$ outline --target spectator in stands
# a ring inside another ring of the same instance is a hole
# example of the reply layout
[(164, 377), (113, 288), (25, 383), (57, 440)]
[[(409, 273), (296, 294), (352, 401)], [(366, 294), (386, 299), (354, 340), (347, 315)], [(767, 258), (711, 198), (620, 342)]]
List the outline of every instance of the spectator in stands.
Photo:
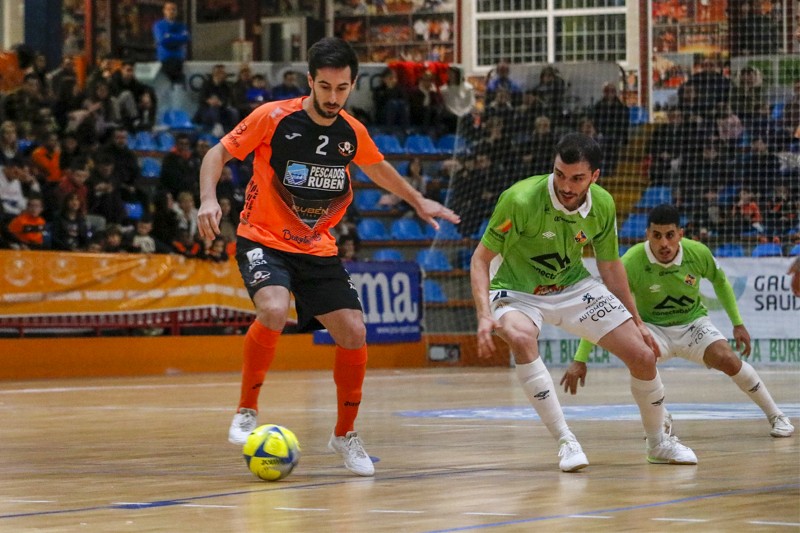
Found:
[[(426, 192), (427, 182), (431, 179), (423, 171), (422, 163), (419, 157), (413, 157), (408, 164), (408, 169), (404, 177), (409, 184), (423, 195), (427, 197)], [(405, 202), (398, 196), (392, 193), (386, 192), (381, 197), (379, 201), (379, 205), (399, 210), (401, 212), (413, 216), (413, 211), (410, 205)]]
[(337, 242), (338, 250), (338, 257), (345, 261), (359, 261), (358, 255), (360, 246), (360, 240), (356, 234), (347, 234), (340, 237)]
[(707, 119), (712, 119), (719, 103), (728, 103), (730, 97), (731, 87), (730, 80), (719, 72), (717, 63), (713, 58), (707, 57), (702, 60), (698, 72), (694, 73), (678, 90), (679, 103), (688, 97), (687, 90), (691, 96), (691, 104), (684, 103), (683, 107), (690, 108), (690, 112), (695, 112)]
[(96, 65), (90, 68), (86, 80), (86, 87), (91, 94), (98, 82), (103, 81), (110, 85), (113, 73), (116, 69), (115, 62), (109, 55), (100, 59)]
[(78, 84), (77, 80), (72, 78), (68, 78), (59, 86), (59, 90), (54, 94), (57, 96), (52, 109), (54, 118), (61, 131), (75, 135), (78, 126), (83, 114), (83, 104), (86, 98), (86, 94)]
[(120, 225), (116, 224), (110, 224), (105, 229), (103, 233), (103, 239), (101, 242), (101, 251), (105, 253), (121, 253), (127, 251), (124, 245), (124, 234)]
[(190, 237), (194, 238), (197, 231), (197, 215), (198, 211), (195, 202), (194, 195), (188, 191), (182, 191), (178, 194), (176, 204), (173, 208), (178, 216), (179, 229), (188, 230)]
[(37, 175), (41, 177), (45, 183), (59, 183), (62, 177), (61, 158), (61, 151), (58, 133), (52, 132), (47, 134), (39, 146), (34, 149), (31, 154), (31, 160), (35, 167)]
[(42, 52), (36, 52), (31, 67), (30, 73), (38, 77), (41, 89), (41, 93), (46, 101), (51, 102), (54, 97), (51, 81), (47, 71), (47, 58)]
[(715, 125), (715, 136), (718, 141), (721, 148), (726, 155), (735, 155), (734, 152), (745, 131), (742, 122), (738, 116), (733, 112), (730, 104), (722, 103), (718, 104), (714, 119)]
[(543, 109), (551, 120), (553, 127), (558, 127), (564, 124), (565, 112), (565, 100), (567, 88), (567, 84), (555, 67), (551, 65), (547, 65), (541, 70), (539, 78), (539, 83), (532, 89)]
[(523, 175), (528, 176), (545, 174), (552, 170), (552, 163), (554, 156), (555, 147), (557, 140), (552, 130), (550, 119), (546, 116), (542, 115), (535, 118), (533, 133), (522, 147), (519, 157), (524, 165)]
[[(232, 164), (230, 162), (223, 167), (220, 179), (217, 185), (217, 198), (226, 197), (232, 200), (238, 209), (240, 209), (244, 199), (244, 187), (235, 181), (235, 178)], [(202, 155), (199, 159), (202, 160)]]
[(148, 212), (135, 222), (134, 232), (130, 237), (126, 247), (127, 250), (134, 253), (142, 253), (146, 254), (155, 253), (168, 253), (169, 247), (155, 240), (151, 234), (153, 227), (153, 222)]
[(745, 123), (745, 130), (750, 138), (759, 138), (767, 139), (768, 144), (773, 147), (776, 152), (790, 151), (792, 143), (794, 139), (794, 135), (784, 128), (781, 119), (774, 117), (771, 106), (765, 102), (757, 111), (755, 117), (751, 120), (749, 125)]
[(187, 258), (196, 258), (202, 251), (202, 247), (193, 236), (188, 228), (180, 228), (178, 231), (176, 240), (171, 243), (171, 251)]
[(287, 69), (283, 74), (281, 83), (273, 87), (271, 91), (273, 101), (284, 100), (294, 98), (307, 94), (307, 91), (300, 87), (298, 83), (298, 73)]
[(495, 92), (493, 100), (484, 108), (484, 117), (487, 121), (492, 118), (497, 118), (505, 125), (507, 130), (511, 131), (513, 136), (513, 130), (520, 128), (524, 128), (524, 126), (515, 122), (514, 119), (516, 111), (512, 101), (512, 95), (506, 88), (500, 87)]
[(32, 163), (29, 158), (22, 158), (22, 166), (12, 167), (10, 171), (11, 172), (16, 174), (16, 178), (20, 183), (23, 194), (27, 199), (32, 194), (42, 194), (43, 188), (35, 174), (35, 170)]
[(759, 198), (766, 198), (781, 181), (783, 177), (780, 172), (781, 161), (773, 151), (767, 140), (762, 137), (754, 137), (751, 143), (749, 155), (740, 161), (738, 172), (743, 187), (748, 189)]
[(135, 64), (131, 61), (124, 61), (119, 70), (113, 72), (110, 79), (110, 94), (117, 99), (120, 113), (121, 124), (131, 132), (140, 131), (151, 131), (155, 124), (157, 111), (157, 98), (153, 88), (139, 81), (135, 75)]
[(219, 202), (222, 215), (219, 223), (220, 235), (222, 237), (228, 242), (234, 242), (236, 239), (236, 232), (239, 221), (238, 216), (238, 212), (233, 209), (233, 200), (229, 197), (218, 194)]
[(38, 114), (31, 123), (31, 134), (33, 138), (38, 140), (43, 138), (50, 133), (57, 133), (59, 129), (59, 126), (50, 107), (41, 107)]
[(245, 97), (245, 116), (264, 103), (272, 101), (272, 96), (266, 77), (260, 74), (255, 74), (252, 79), (252, 85), (247, 91)]
[(80, 144), (74, 133), (65, 132), (60, 138), (60, 151), (59, 164), (62, 174), (64, 169), (68, 168), (72, 161), (77, 158), (84, 158), (89, 156)]
[(4, 165), (9, 160), (22, 157), (22, 154), (19, 146), (17, 126), (13, 121), (7, 120), (0, 123), (0, 166)]
[(420, 75), (417, 85), (409, 91), (409, 104), (411, 124), (421, 132), (435, 137), (444, 132), (442, 120), (445, 111), (443, 99), (438, 90), (433, 72), (427, 70)]
[(715, 237), (724, 233), (728, 223), (730, 216), (728, 209), (721, 205), (718, 192), (720, 188), (717, 186), (710, 185), (704, 187), (704, 191), (701, 197), (698, 201), (692, 203), (691, 210), (687, 210), (689, 221), (686, 228), (688, 233), (689, 238), (705, 242), (710, 237)]
[(763, 212), (766, 231), (770, 234), (778, 236), (788, 235), (794, 229), (800, 228), (798, 224), (800, 220), (800, 196), (796, 183), (793, 188), (787, 184), (780, 184), (775, 187), (773, 192), (765, 203), (765, 208)]
[(22, 185), (19, 179), (19, 175), (24, 167), (24, 161), (20, 158), (15, 158), (6, 162), (4, 166), (0, 167), (0, 203), (2, 203), (5, 220), (1, 221), (4, 225), (12, 218), (22, 213), (28, 203), (23, 193)]
[(177, 239), (180, 225), (177, 212), (174, 209), (174, 202), (172, 194), (168, 191), (162, 189), (156, 192), (153, 199), (153, 210), (152, 217), (153, 223), (152, 236), (158, 241), (169, 244)]
[(399, 84), (397, 74), (393, 69), (387, 67), (382, 73), (379, 84), (372, 89), (372, 98), (374, 106), (375, 123), (390, 130), (398, 130), (404, 133), (410, 127), (410, 106), (408, 94), (404, 88)]
[(43, 211), (44, 204), (41, 195), (37, 194), (32, 194), (27, 199), (27, 205), (23, 212), (12, 219), (8, 225), (8, 233), (12, 248), (27, 250), (39, 250), (43, 249), (44, 241), (44, 234), (46, 226), (46, 220), (41, 216)]
[(593, 105), (589, 115), (595, 127), (602, 136), (603, 141), (604, 161), (603, 173), (607, 175), (614, 172), (619, 156), (621, 148), (627, 144), (630, 119), (630, 112), (628, 108), (619, 97), (616, 84), (610, 82), (603, 85), (601, 99)]
[(190, 40), (190, 34), (186, 25), (178, 20), (178, 6), (176, 1), (165, 1), (163, 7), (164, 18), (156, 22), (152, 29), (156, 47), (157, 60), (161, 62), (162, 70), (174, 86), (183, 85), (184, 81), (183, 65), (187, 56), (187, 46)]
[(221, 236), (219, 236), (213, 239), (206, 239), (203, 244), (204, 246), (202, 251), (198, 254), (198, 258), (214, 262), (221, 263), (227, 262), (229, 258), (226, 248), (227, 244), (226, 239)]
[(729, 221), (728, 234), (732, 236), (740, 236), (744, 234), (755, 232), (759, 234), (764, 233), (763, 218), (761, 211), (755, 196), (749, 189), (743, 187), (739, 192), (736, 203), (732, 207)]
[(703, 196), (710, 189), (718, 191), (735, 183), (731, 166), (720, 150), (714, 142), (707, 141), (703, 146), (699, 157), (694, 156), (688, 157), (684, 160), (680, 171), (672, 182), (674, 199), (679, 206), (686, 207), (690, 206)]
[(89, 162), (85, 159), (73, 161), (70, 167), (64, 173), (56, 191), (56, 195), (59, 205), (63, 205), (63, 200), (68, 196), (73, 194), (77, 195), (80, 201), (81, 214), (86, 216), (88, 201), (88, 187), (86, 183), (89, 177)]
[(232, 100), (232, 104), (236, 109), (239, 116), (243, 118), (249, 114), (250, 109), (247, 97), (247, 93), (253, 86), (253, 74), (251, 68), (246, 64), (242, 64), (239, 69), (236, 80), (231, 84)]
[(109, 141), (98, 150), (98, 154), (107, 154), (114, 162), (114, 175), (117, 187), (124, 202), (138, 202), (146, 207), (150, 201), (146, 192), (139, 187), (141, 176), (138, 158), (135, 152), (128, 147), (128, 131), (124, 128), (118, 126), (114, 131)]
[(649, 174), (651, 185), (671, 185), (679, 167), (681, 161), (684, 125), (683, 120), (684, 114), (677, 108), (669, 108), (667, 112), (667, 123), (659, 123), (655, 125), (654, 130), (650, 138), (647, 151), (650, 163)]
[(88, 213), (102, 217), (108, 223), (121, 224), (125, 219), (125, 207), (114, 174), (115, 162), (107, 153), (101, 153), (96, 156), (88, 179), (86, 183), (88, 188)]
[(7, 96), (4, 103), (5, 118), (15, 122), (19, 125), (23, 122), (31, 122), (39, 113), (39, 109), (51, 104), (44, 97), (39, 79), (35, 74), (26, 74), (23, 79), (22, 86), (17, 89)]
[(84, 101), (81, 113), (74, 112), (76, 123), (75, 128), (76, 134), (81, 142), (89, 143), (98, 142), (102, 144), (108, 140), (115, 128), (120, 127), (121, 121), (118, 104), (115, 98), (111, 96), (108, 84), (105, 80), (99, 80), (90, 94)]
[(458, 122), (460, 118), (466, 116), (476, 104), (475, 89), (473, 85), (464, 79), (460, 69), (451, 66), (448, 70), (447, 83), (440, 86), (439, 91), (442, 97), (445, 108), (444, 119), (447, 125), (447, 131), (450, 133), (456, 133), (458, 129)]
[(74, 86), (78, 85), (77, 75), (75, 68), (73, 57), (64, 54), (61, 64), (58, 69), (53, 71), (48, 74), (50, 80), (53, 96), (59, 99), (59, 95), (71, 93)]
[(775, 54), (779, 52), (781, 31), (772, 23), (769, 16), (761, 12), (761, 2), (756, 2), (752, 0), (740, 0), (729, 4), (730, 42), (732, 57), (741, 56)]
[(510, 97), (512, 105), (518, 105), (522, 95), (523, 89), (522, 85), (516, 82), (510, 78), (510, 69), (509, 64), (505, 61), (500, 61), (496, 67), (487, 74), (485, 97), (486, 105), (490, 104), (495, 98), (499, 89), (503, 89), (507, 91)]
[(746, 128), (750, 128), (753, 122), (760, 112), (760, 110), (767, 102), (762, 88), (763, 81), (760, 71), (755, 67), (748, 65), (739, 70), (736, 82), (731, 89), (730, 101), (732, 112), (741, 119)]
[(793, 139), (795, 143), (800, 139), (800, 79), (796, 79), (793, 84), (793, 95), (790, 101), (786, 103), (780, 121), (782, 129), (787, 137)]
[(63, 197), (60, 210), (52, 224), (52, 250), (79, 251), (85, 250), (89, 242), (89, 234), (86, 219), (84, 215), (85, 209), (80, 197), (75, 191)]
[(199, 93), (199, 106), (194, 118), (194, 122), (198, 123), (206, 132), (210, 132), (217, 137), (221, 137), (238, 122), (239, 116), (234, 104), (232, 87), (227, 80), (227, 73), (224, 64), (217, 64), (212, 69), (210, 77), (204, 81)]
[(178, 194), (183, 191), (189, 191), (193, 194), (198, 191), (197, 178), (197, 174), (196, 170), (192, 164), (192, 148), (190, 139), (187, 134), (177, 134), (175, 146), (163, 159), (159, 181), (159, 186), (163, 189), (171, 193), (173, 198), (177, 198)]

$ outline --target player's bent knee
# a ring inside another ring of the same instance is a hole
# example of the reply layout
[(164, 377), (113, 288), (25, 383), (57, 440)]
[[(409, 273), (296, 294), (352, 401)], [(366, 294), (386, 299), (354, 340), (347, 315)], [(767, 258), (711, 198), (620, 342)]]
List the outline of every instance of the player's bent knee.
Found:
[(338, 339), (335, 339), (337, 344), (338, 345), (348, 350), (356, 350), (362, 347), (366, 342), (366, 327), (362, 324), (360, 324), (346, 329), (348, 330), (343, 331), (341, 335), (337, 335)]

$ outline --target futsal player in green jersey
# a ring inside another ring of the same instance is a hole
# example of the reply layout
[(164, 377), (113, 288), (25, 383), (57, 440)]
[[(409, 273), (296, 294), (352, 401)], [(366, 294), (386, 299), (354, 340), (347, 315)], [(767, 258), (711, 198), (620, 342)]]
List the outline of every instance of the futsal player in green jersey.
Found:
[[(647, 461), (655, 463), (696, 464), (697, 459), (692, 450), (664, 432), (664, 389), (657, 371), (654, 340), (637, 313), (618, 253), (614, 201), (610, 194), (595, 183), (599, 176), (603, 152), (594, 140), (583, 134), (569, 133), (557, 143), (553, 174), (523, 179), (504, 191), (498, 200), (486, 230), (471, 259), (471, 286), (478, 319), (477, 340), (479, 357), (488, 357), (495, 353), (493, 332), (508, 344), (515, 358), (517, 376), (526, 395), (542, 421), (559, 445), (559, 467), (566, 472), (578, 471), (588, 465), (587, 457), (566, 422), (553, 381), (539, 354), (537, 342), (543, 322), (549, 323), (599, 344), (622, 359), (630, 370), (632, 394), (639, 408), (647, 439)], [(583, 248), (590, 244), (594, 247), (603, 284), (592, 278), (582, 263)]]
[[(680, 357), (725, 373), (765, 414), (772, 428), (770, 434), (774, 437), (790, 437), (795, 429), (787, 418), (777, 406), (755, 369), (747, 362), (737, 357), (725, 336), (711, 323), (700, 297), (700, 280), (704, 278), (710, 281), (716, 294), (733, 325), (733, 338), (737, 348), (744, 357), (749, 356), (751, 349), (750, 336), (739, 313), (733, 289), (709, 249), (703, 243), (683, 238), (678, 209), (666, 204), (655, 207), (649, 214), (646, 241), (635, 245), (625, 253), (622, 259), (628, 278), (629, 285), (642, 318), (658, 344), (661, 360)], [(584, 384), (587, 371), (586, 364), (593, 345), (583, 338), (570, 366), (560, 381), (567, 391), (575, 395), (578, 383)], [(672, 420), (668, 414), (664, 421), (666, 430), (671, 432)]]

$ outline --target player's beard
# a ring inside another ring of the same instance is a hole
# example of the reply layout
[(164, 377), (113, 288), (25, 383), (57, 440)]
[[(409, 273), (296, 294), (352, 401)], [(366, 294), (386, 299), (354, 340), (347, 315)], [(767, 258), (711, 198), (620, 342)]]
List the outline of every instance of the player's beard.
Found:
[(334, 119), (339, 113), (341, 107), (337, 105), (335, 111), (329, 111), (321, 106), (315, 95), (313, 97), (313, 105), (315, 110), (318, 114), (324, 118), (329, 119)]

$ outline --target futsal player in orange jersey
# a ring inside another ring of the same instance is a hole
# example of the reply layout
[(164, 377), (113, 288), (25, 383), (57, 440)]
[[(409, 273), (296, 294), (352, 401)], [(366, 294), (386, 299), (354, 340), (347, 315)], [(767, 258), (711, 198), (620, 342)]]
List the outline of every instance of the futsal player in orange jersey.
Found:
[(361, 400), (367, 359), (366, 332), (360, 300), (337, 254), (337, 246), (330, 230), (340, 220), (354, 197), (347, 165), (353, 161), (378, 185), (400, 197), (413, 207), (419, 217), (438, 229), (436, 216), (457, 224), (461, 219), (449, 209), (419, 194), (385, 161), (362, 124), (343, 109), (357, 77), (359, 63), (353, 50), (343, 39), (324, 38), (309, 48), (308, 82), (312, 92), (306, 97), (267, 103), (255, 109), (204, 156), (200, 171), (201, 205), (198, 212), (198, 230), (204, 239), (218, 235), (221, 212), (215, 190), (223, 165), (233, 157), (240, 159), (255, 151), (253, 177), (249, 183), (237, 233), (237, 260), (244, 283), (256, 307), (256, 319), (246, 333), (240, 402), (229, 431), (229, 441), (241, 445), (257, 424), (258, 396), (266, 374), (275, 355), (277, 341), (287, 317), (291, 291), (295, 297), (300, 331), (327, 328), (336, 343), (333, 376), (337, 392), (337, 420), (328, 447), (343, 456), (346, 468), (361, 476), (373, 476), (374, 467), (353, 427)]

